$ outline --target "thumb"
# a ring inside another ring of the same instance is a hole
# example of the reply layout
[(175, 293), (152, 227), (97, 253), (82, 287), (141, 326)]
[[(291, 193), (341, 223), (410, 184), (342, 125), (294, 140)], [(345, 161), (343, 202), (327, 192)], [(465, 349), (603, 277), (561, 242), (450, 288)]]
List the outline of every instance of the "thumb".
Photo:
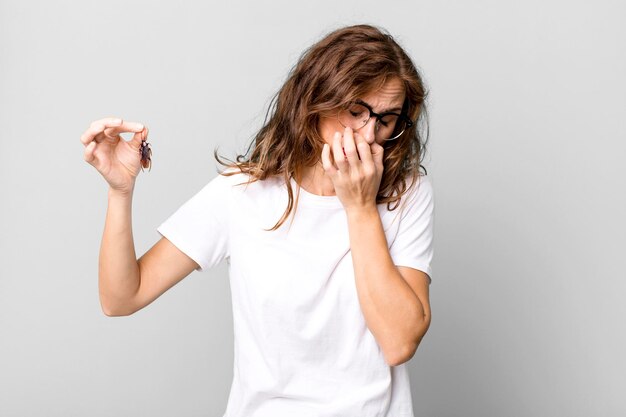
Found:
[(144, 129), (138, 132), (135, 132), (131, 141), (134, 147), (140, 148), (141, 144), (141, 143), (144, 139), (147, 140), (148, 132), (148, 128), (144, 125)]

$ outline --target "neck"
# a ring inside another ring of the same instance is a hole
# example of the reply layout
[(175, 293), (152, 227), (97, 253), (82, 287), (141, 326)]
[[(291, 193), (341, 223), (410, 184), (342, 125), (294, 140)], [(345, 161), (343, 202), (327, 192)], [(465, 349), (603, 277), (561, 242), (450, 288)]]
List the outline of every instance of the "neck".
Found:
[(324, 172), (321, 162), (320, 162), (315, 165), (310, 167), (305, 167), (302, 175), (302, 179), (300, 182), (300, 186), (306, 191), (312, 194), (324, 196), (332, 196), (336, 195), (332, 181)]

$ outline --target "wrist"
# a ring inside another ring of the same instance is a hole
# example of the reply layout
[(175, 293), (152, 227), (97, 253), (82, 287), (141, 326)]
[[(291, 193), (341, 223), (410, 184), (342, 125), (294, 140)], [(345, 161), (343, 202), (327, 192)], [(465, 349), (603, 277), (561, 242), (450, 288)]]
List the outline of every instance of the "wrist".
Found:
[(378, 209), (375, 203), (366, 205), (350, 207), (346, 209), (346, 213), (349, 219), (361, 220), (366, 221), (370, 218), (375, 217), (379, 217)]
[(134, 187), (131, 187), (131, 188), (127, 190), (123, 190), (115, 189), (111, 187), (109, 187), (108, 192), (108, 197), (111, 198), (132, 198)]

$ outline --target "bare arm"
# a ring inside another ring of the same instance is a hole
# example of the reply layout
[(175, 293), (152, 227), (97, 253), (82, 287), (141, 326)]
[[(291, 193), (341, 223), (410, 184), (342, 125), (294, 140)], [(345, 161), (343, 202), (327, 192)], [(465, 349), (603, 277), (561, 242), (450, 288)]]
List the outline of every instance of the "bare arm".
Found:
[(391, 257), (378, 210), (374, 204), (369, 210), (357, 211), (347, 211), (351, 251), (354, 267), (355, 279), (359, 301), (366, 323), (383, 351), (387, 363), (391, 366), (397, 366), (411, 359), (430, 325), (431, 318), (429, 298), (428, 274), (412, 268), (395, 266)]
[(108, 197), (108, 205), (99, 259), (99, 292), (101, 305), (104, 313), (109, 316), (130, 314), (129, 299), (137, 292), (140, 282), (139, 266), (136, 257), (132, 232), (132, 192), (119, 192), (109, 188)]
[[(91, 123), (79, 139), (84, 146), (84, 160), (95, 167), (109, 184), (108, 206), (99, 259), (99, 292), (102, 310), (108, 316), (130, 315), (150, 303), (197, 268), (198, 264), (164, 238), (159, 241), (137, 261), (132, 232), (131, 214), (134, 185), (141, 166), (141, 146), (148, 136), (148, 128), (140, 123), (130, 122), (117, 118), (104, 118)], [(122, 140), (120, 133), (133, 132), (133, 139), (129, 141)]]
[[(325, 174), (331, 177), (337, 195), (343, 204), (347, 214), (351, 253), (353, 261), (358, 297), (366, 323), (380, 346), (386, 361), (391, 366), (396, 366), (410, 360), (431, 323), (428, 286), (430, 279), (426, 273), (413, 268), (396, 266), (390, 252), (376, 202), (376, 198), (384, 168), (383, 160), (384, 148), (375, 141), (369, 142), (360, 134), (354, 134), (350, 128), (346, 128), (343, 135), (336, 131), (332, 144), (323, 144), (322, 159)], [(374, 137), (372, 130), (367, 132), (370, 139)]]
[(108, 208), (100, 253), (99, 268), (99, 290), (102, 309), (107, 316), (122, 316), (131, 315), (149, 304), (196, 269), (198, 264), (181, 251), (166, 238), (162, 238), (139, 259), (136, 259), (132, 232), (131, 217), (132, 194), (122, 193), (110, 189)]

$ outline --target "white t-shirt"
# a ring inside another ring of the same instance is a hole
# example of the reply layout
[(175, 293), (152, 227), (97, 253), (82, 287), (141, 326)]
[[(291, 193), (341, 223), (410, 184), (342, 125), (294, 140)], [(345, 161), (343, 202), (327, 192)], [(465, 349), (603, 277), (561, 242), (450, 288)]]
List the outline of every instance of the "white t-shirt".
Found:
[[(284, 180), (276, 178), (237, 186), (248, 178), (244, 173), (231, 176), (218, 175), (191, 198), (156, 229), (198, 264), (198, 271), (206, 270), (226, 259), (229, 265), (234, 327), (234, 375), (225, 417), (312, 417), (329, 416), (390, 417), (413, 416), (409, 377), (404, 363), (394, 367), (386, 364), (381, 349), (366, 325), (357, 294), (350, 247), (346, 213), (338, 197), (314, 195), (301, 188), (298, 208), (293, 221), (291, 215), (277, 231), (268, 231), (282, 216), (289, 200)], [(394, 211), (389, 211), (386, 204), (378, 205), (391, 256), (395, 265), (413, 267), (431, 275), (431, 262), (433, 255), (433, 192), (430, 179), (423, 175)], [(297, 184), (291, 180), (295, 198)]]

